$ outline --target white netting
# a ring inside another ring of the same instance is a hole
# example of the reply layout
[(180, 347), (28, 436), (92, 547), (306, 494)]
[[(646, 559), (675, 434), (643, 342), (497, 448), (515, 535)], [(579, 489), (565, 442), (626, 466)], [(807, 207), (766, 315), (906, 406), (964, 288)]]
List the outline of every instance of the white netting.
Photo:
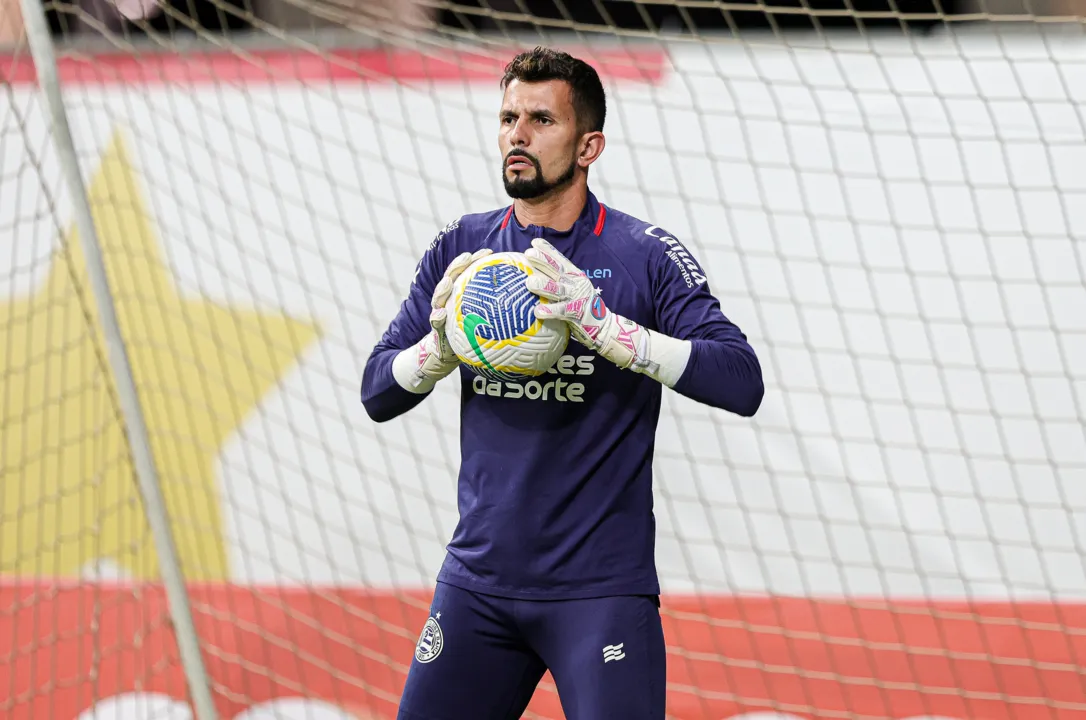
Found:
[[(348, 3), (174, 4), (145, 21), (118, 23), (100, 6), (51, 5), (67, 107), (221, 717), (391, 718), (456, 514), (457, 383), (447, 382), (408, 416), (377, 427), (358, 404), (362, 364), (408, 288), (416, 262), (437, 231), (462, 214), (505, 205), (495, 147), (499, 68), (519, 49), (539, 43), (565, 47), (600, 66), (610, 95), (607, 153), (593, 169), (592, 188), (605, 203), (670, 229), (702, 260), (711, 287), (761, 355), (767, 398), (754, 420), (731, 417), (667, 393), (656, 452), (658, 545), (669, 656), (669, 718), (1072, 718), (1086, 713), (1086, 282), (1086, 44), (1079, 22), (1019, 13), (962, 22), (961, 8), (731, 6), (720, 3), (434, 3), (426, 31), (403, 19), (362, 19)], [(0, 616), (0, 717), (184, 717), (187, 694), (73, 219), (25, 45), (0, 58)], [(530, 707), (531, 718), (562, 717), (549, 676)], [(906, 24), (895, 12), (929, 13)]]

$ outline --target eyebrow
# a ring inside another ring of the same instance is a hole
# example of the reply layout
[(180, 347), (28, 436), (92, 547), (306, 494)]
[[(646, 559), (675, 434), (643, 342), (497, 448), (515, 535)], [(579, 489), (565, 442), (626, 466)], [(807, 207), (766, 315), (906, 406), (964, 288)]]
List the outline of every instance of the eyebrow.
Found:
[[(548, 109), (538, 109), (532, 110), (527, 113), (530, 118), (537, 119), (543, 117), (556, 118), (555, 113)], [(499, 116), (503, 117), (507, 115), (519, 114), (510, 109), (503, 109), (499, 112)]]

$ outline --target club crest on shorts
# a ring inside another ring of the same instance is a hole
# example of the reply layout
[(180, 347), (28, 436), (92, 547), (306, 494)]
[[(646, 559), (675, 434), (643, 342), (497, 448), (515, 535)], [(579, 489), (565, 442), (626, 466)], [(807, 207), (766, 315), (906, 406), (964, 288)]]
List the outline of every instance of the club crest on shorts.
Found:
[(443, 647), (443, 634), (440, 626), (435, 618), (431, 616), (426, 622), (416, 645), (415, 656), (416, 660), (421, 663), (428, 663), (434, 660), (440, 653)]

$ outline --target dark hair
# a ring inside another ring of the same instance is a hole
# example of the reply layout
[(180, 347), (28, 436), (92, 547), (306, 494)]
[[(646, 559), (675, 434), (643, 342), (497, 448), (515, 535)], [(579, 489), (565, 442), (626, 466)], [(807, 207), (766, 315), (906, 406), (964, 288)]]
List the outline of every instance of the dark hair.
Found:
[(579, 125), (583, 132), (603, 131), (606, 113), (606, 95), (598, 74), (591, 65), (564, 52), (537, 46), (533, 50), (520, 53), (510, 61), (506, 67), (500, 85), (503, 90), (514, 80), (528, 83), (558, 80), (566, 82), (571, 88), (572, 101)]

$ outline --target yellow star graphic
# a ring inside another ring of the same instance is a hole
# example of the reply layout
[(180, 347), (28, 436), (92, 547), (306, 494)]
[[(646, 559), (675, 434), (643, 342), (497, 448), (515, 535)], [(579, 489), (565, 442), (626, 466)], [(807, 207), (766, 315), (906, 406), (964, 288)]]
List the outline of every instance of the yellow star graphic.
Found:
[[(0, 574), (77, 576), (90, 564), (118, 565), (129, 577), (157, 579), (157, 560), (139, 496), (79, 239), (74, 230), (67, 233), (67, 253), (56, 252), (45, 284), (31, 296), (0, 306)], [(319, 334), (313, 323), (181, 297), (164, 262), (120, 135), (114, 135), (88, 188), (121, 329), (129, 354), (184, 572), (189, 580), (227, 579), (229, 572), (214, 465), (221, 446)]]

